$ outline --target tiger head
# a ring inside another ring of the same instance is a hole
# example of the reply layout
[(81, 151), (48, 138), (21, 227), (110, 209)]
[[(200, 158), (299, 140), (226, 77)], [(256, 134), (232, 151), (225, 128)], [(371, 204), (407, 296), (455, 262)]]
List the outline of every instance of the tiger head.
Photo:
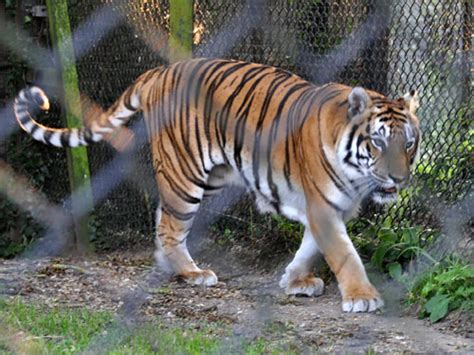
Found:
[(396, 199), (399, 191), (408, 184), (410, 171), (417, 159), (421, 136), (418, 120), (415, 113), (418, 106), (417, 93), (413, 90), (399, 99), (391, 100), (372, 92), (368, 92), (357, 86), (350, 93), (348, 99), (348, 116), (349, 126), (347, 132), (348, 136), (339, 150), (342, 162), (347, 168), (352, 179), (358, 181), (369, 181), (366, 193), (377, 203), (386, 203)]

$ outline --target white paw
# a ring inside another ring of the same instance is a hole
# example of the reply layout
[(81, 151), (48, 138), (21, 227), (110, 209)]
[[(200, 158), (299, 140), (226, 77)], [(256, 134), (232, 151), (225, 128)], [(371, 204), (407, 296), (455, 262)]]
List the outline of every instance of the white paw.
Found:
[(206, 269), (207, 270), (202, 270), (189, 272), (181, 275), (184, 279), (187, 282), (191, 284), (197, 285), (210, 286), (216, 285), (218, 281), (218, 279), (216, 275), (212, 270)]
[(373, 312), (379, 308), (383, 307), (384, 303), (382, 299), (378, 297), (371, 299), (351, 299), (343, 301), (342, 308), (344, 312), (351, 312), (355, 313), (360, 312)]
[(288, 273), (284, 273), (286, 274), (283, 274), (280, 280), (279, 285), (282, 288), (286, 288), (288, 285), (288, 280), (289, 278)]
[(284, 274), (280, 282), (280, 287), (285, 288), (285, 293), (288, 295), (305, 295), (309, 297), (314, 296), (318, 296), (322, 294), (324, 290), (324, 282), (320, 279), (313, 276), (308, 276), (301, 278), (296, 279), (289, 282), (287, 278)]

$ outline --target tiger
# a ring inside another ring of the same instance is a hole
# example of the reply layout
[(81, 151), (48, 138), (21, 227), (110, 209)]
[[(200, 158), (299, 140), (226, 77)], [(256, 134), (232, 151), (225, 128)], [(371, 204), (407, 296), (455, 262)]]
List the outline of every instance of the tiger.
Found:
[(271, 66), (229, 59), (194, 58), (155, 68), (144, 73), (126, 89), (113, 105), (82, 128), (48, 128), (36, 122), (32, 108), (48, 110), (50, 103), (43, 90), (35, 86), (23, 89), (14, 101), (14, 112), (20, 127), (37, 141), (58, 147), (72, 147), (83, 146), (100, 141), (123, 125), (137, 112), (141, 112), (147, 129), (155, 176), (159, 192), (159, 203), (156, 213), (156, 263), (163, 269), (178, 275), (190, 284), (212, 286), (217, 284), (218, 278), (212, 270), (199, 268), (188, 251), (186, 241), (199, 207), (205, 196), (216, 194), (228, 185), (241, 185), (254, 196), (259, 211), (279, 214), (304, 225), (304, 231), (300, 247), (284, 271), (279, 284), (287, 295), (320, 296), (324, 289), (324, 282), (315, 275), (313, 268), (318, 255), (322, 254), (336, 278), (342, 299), (342, 312), (372, 312), (384, 306), (381, 295), (369, 280), (361, 259), (348, 235), (345, 223), (356, 214), (362, 202), (369, 198), (381, 204), (395, 201), (401, 189), (407, 186), (419, 150), (421, 135), (416, 110), (419, 105), (417, 92), (412, 90), (400, 98), (390, 99), (375, 91), (333, 83), (318, 86), (288, 71)]

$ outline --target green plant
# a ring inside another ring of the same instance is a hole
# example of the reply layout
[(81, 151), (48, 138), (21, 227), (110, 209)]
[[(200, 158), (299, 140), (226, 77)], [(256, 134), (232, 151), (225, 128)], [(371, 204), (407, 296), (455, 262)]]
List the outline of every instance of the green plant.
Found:
[(423, 247), (423, 238), (422, 229), (419, 225), (412, 227), (403, 227), (397, 230), (385, 227), (382, 227), (378, 232), (379, 242), (376, 249), (371, 258), (371, 263), (376, 266), (388, 271), (396, 266), (394, 265), (401, 265), (409, 261), (418, 256), (423, 255), (430, 259), (430, 257)]
[(43, 228), (27, 213), (23, 212), (16, 206), (1, 195), (0, 196), (0, 258), (10, 258), (22, 252), (30, 245), (31, 241), (38, 237), (43, 230)]
[[(349, 229), (355, 234), (354, 241), (357, 246), (366, 256), (370, 256), (370, 265), (384, 272), (388, 272), (391, 278), (400, 283), (407, 290), (407, 303), (412, 304), (418, 304), (420, 308), (419, 317), (429, 317), (431, 322), (436, 322), (442, 319), (450, 312), (457, 309), (468, 310), (474, 310), (474, 267), (456, 258), (447, 258), (438, 262), (427, 252), (427, 248), (438, 235), (430, 231), (425, 231), (419, 226), (407, 226), (396, 229), (390, 228), (390, 219), (386, 220), (385, 224), (381, 227), (371, 221), (361, 219), (350, 222)], [(416, 260), (418, 268), (426, 268), (423, 272), (412, 273), (403, 271), (407, 265)]]
[(293, 238), (299, 242), (303, 236), (304, 230), (304, 225), (300, 223), (291, 221), (286, 218), (279, 215), (271, 214), (272, 219), (276, 224), (275, 228), (280, 231), (286, 234), (289, 238)]
[(411, 288), (408, 299), (409, 303), (416, 303), (421, 304), (420, 317), (424, 317), (428, 316), (431, 322), (436, 322), (442, 319), (451, 311), (458, 309), (469, 311), (474, 311), (474, 267), (464, 262), (457, 258), (449, 258), (441, 262), (435, 264), (415, 279)]
[(358, 219), (350, 222), (348, 226), (349, 233), (353, 236), (354, 242), (361, 254), (370, 260), (370, 264), (376, 268), (385, 272), (393, 273), (401, 270), (402, 266), (417, 257), (421, 255), (429, 259), (433, 259), (425, 250), (425, 246), (433, 239), (434, 235), (433, 231), (429, 230), (425, 230), (420, 226), (404, 226), (396, 229), (391, 226), (391, 218), (387, 218), (381, 227), (376, 223), (366, 219)]

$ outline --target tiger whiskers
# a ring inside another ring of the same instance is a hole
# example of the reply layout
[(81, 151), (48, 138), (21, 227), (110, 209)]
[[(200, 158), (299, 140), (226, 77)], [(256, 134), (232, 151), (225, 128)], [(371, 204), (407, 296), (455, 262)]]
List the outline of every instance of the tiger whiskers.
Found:
[(357, 190), (356, 188), (357, 193), (360, 197), (364, 197), (371, 193), (374, 189), (375, 190), (378, 185), (374, 180), (365, 178), (360, 179), (363, 180), (357, 186)]
[(358, 192), (356, 193), (360, 193), (360, 188), (366, 188), (368, 184), (369, 185), (370, 185), (374, 183), (372, 178), (369, 176), (362, 176), (364, 177), (356, 178), (356, 179), (351, 181), (351, 186)]

